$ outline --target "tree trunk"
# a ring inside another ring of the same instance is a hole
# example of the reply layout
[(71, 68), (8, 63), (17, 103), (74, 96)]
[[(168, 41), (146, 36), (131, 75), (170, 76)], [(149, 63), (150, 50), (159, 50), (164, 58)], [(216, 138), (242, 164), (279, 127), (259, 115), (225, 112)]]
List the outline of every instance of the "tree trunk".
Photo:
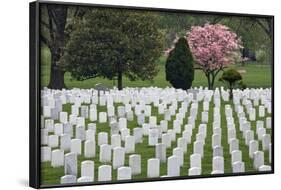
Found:
[(229, 86), (230, 86), (230, 96), (229, 97), (231, 101), (233, 98), (233, 84), (231, 82)]
[(214, 89), (214, 85), (216, 76), (215, 74), (210, 75), (212, 76), (211, 79), (211, 89)]
[(122, 90), (122, 72), (118, 72), (118, 78), (117, 76), (118, 84), (118, 90)]
[(47, 7), (49, 19), (49, 30), (50, 34), (51, 42), (49, 46), (51, 53), (51, 61), (50, 78), (48, 86), (48, 88), (55, 89), (61, 89), (66, 87), (64, 83), (64, 75), (65, 71), (64, 71), (60, 68), (58, 63), (63, 53), (63, 49), (65, 44), (65, 29), (67, 17), (67, 7), (65, 6), (58, 6), (48, 5)]
[(65, 71), (61, 70), (57, 65), (57, 60), (59, 56), (57, 56), (53, 53), (52, 52), (51, 59), (51, 64), (50, 77), (49, 81), (48, 88), (55, 89), (61, 89), (66, 88), (65, 84), (64, 83), (64, 75)]
[(207, 78), (208, 84), (208, 88), (209, 90), (212, 89), (211, 83), (210, 74), (208, 73), (206, 74), (205, 74)]

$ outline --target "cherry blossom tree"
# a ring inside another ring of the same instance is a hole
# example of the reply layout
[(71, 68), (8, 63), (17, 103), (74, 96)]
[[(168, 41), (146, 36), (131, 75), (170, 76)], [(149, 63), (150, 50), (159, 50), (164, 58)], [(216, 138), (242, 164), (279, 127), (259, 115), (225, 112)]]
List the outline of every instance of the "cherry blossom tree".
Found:
[(233, 32), (226, 26), (219, 24), (212, 25), (210, 24), (206, 24), (203, 26), (193, 26), (189, 32), (187, 32), (186, 36), (192, 53), (197, 65), (195, 69), (199, 69), (203, 71), (208, 81), (208, 85), (209, 89), (213, 89), (215, 80), (217, 75), (221, 71), (229, 65), (238, 62), (241, 57), (240, 53), (240, 49), (242, 46), (241, 39)]

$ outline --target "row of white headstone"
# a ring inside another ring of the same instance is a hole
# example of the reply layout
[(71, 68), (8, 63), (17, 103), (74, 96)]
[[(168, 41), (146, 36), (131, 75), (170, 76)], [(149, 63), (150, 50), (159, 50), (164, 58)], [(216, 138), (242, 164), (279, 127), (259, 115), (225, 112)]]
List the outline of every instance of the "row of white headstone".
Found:
[[(127, 127), (127, 122), (132, 116), (122, 119), (128, 112), (134, 114), (129, 105), (125, 106), (118, 106), (118, 115), (120, 117), (117, 123), (115, 119), (111, 120), (111, 127), (116, 126), (115, 134), (111, 135), (111, 145), (108, 145), (108, 134), (104, 132), (98, 133), (98, 144), (100, 147), (100, 162), (105, 163), (111, 161), (111, 149), (115, 150), (122, 149), (120, 152), (129, 153), (134, 153), (134, 149), (135, 143), (142, 143), (142, 135), (148, 135), (148, 144), (155, 147), (156, 151), (156, 158), (152, 158), (147, 161), (148, 171), (147, 176), (157, 177), (157, 167), (161, 161), (166, 160), (165, 152), (167, 147), (171, 146), (171, 141), (176, 140), (176, 134), (181, 133), (182, 122), (185, 116), (189, 103), (191, 104), (190, 115), (188, 119), (189, 125), (185, 126), (185, 130), (182, 133), (182, 137), (177, 139), (178, 145), (173, 151), (173, 155), (168, 158), (168, 168), (167, 176), (175, 176), (179, 175), (181, 165), (183, 161), (183, 155), (187, 145), (191, 140), (192, 130), (195, 126), (195, 120), (197, 116), (198, 102), (183, 101), (178, 114), (176, 114), (177, 106), (177, 101), (171, 101), (171, 105), (167, 110), (164, 103), (162, 110), (161, 104), (158, 104), (158, 112), (163, 113), (165, 119), (160, 122), (160, 128), (157, 124), (157, 118), (151, 115), (151, 105), (139, 105), (140, 107), (135, 106), (135, 113), (138, 118), (138, 122), (143, 128), (134, 128), (134, 136), (130, 136), (130, 131)], [(49, 147), (42, 147), (43, 155), (52, 155), (50, 156), (42, 156), (42, 161), (52, 160), (52, 167), (62, 165), (64, 159), (57, 159), (65, 157), (63, 151), (69, 151), (77, 155), (81, 155), (81, 144), (85, 139), (85, 144), (84, 157), (95, 157), (95, 137), (96, 127), (94, 123), (89, 124), (87, 130), (85, 130), (85, 119), (87, 118), (88, 106), (81, 106), (81, 117), (77, 117), (77, 106), (74, 105), (73, 109), (73, 123), (68, 123), (68, 116), (67, 112), (59, 112), (59, 119), (61, 123), (54, 124), (52, 119), (45, 120), (45, 125), (42, 131), (44, 144), (48, 144)], [(201, 158), (203, 157), (206, 125), (201, 123), (194, 145), (194, 154), (190, 155), (191, 166), (189, 170), (189, 175), (200, 175), (201, 171)], [(213, 160), (213, 173), (221, 173), (223, 170), (223, 157), (219, 156), (220, 148), (220, 142), (221, 136), (214, 131), (219, 131), (219, 127), (215, 127), (212, 138), (214, 155)], [(208, 124), (208, 118), (209, 102), (213, 94), (207, 90), (203, 103), (202, 122)], [(99, 113), (99, 122), (107, 122), (107, 114), (114, 113), (111, 108), (111, 111)], [(173, 122), (173, 129), (168, 130), (167, 121), (171, 120), (171, 115), (176, 115), (176, 119)], [(218, 109), (217, 113), (219, 113), (220, 105), (220, 97), (214, 99), (215, 105)], [(233, 160), (240, 155), (238, 150), (233, 149), (232, 154)], [(76, 124), (76, 139), (71, 139), (73, 134), (72, 124)], [(51, 148), (58, 147), (59, 141), (60, 137), (60, 149), (51, 151)], [(149, 123), (144, 123), (144, 116), (149, 117)], [(125, 141), (125, 148), (120, 147), (122, 139)], [(227, 93), (223, 91), (222, 98), (227, 99)], [(48, 132), (54, 132), (54, 135), (48, 136)], [(96, 111), (96, 106), (91, 105), (92, 109)], [(214, 114), (214, 119), (221, 118)], [(160, 138), (163, 143), (157, 143)], [(236, 139), (231, 139), (235, 145)], [(143, 112), (145, 113), (136, 114), (136, 112)], [(114, 134), (114, 129), (110, 131)], [(197, 94), (197, 98), (201, 96)], [(120, 130), (121, 136), (119, 134)]]

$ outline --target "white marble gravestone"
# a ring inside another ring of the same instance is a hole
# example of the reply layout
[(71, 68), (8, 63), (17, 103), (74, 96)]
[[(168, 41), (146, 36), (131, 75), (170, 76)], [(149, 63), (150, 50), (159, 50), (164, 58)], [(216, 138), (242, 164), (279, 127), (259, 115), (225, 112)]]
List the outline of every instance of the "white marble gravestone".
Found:
[(137, 175), (141, 174), (141, 155), (137, 154), (132, 154), (134, 155), (130, 155), (129, 158), (129, 166), (131, 167), (131, 171), (132, 175)]
[(202, 159), (204, 156), (204, 146), (203, 142), (199, 141), (195, 141), (193, 144), (193, 153), (196, 154), (200, 154)]
[(98, 133), (98, 145), (100, 146), (104, 144), (108, 144), (108, 133), (106, 132), (102, 132)]
[(235, 173), (241, 173), (245, 172), (245, 166), (244, 162), (238, 162), (240, 161), (232, 163), (232, 172)]
[(109, 165), (101, 165), (100, 167), (99, 165), (98, 172), (98, 181), (111, 181), (112, 179), (112, 167)]
[(61, 177), (60, 180), (60, 184), (70, 184), (78, 182), (77, 181), (77, 177), (74, 175), (65, 175)]
[(48, 146), (52, 148), (58, 147), (59, 141), (59, 137), (56, 135), (49, 135), (48, 138)]
[(111, 147), (112, 149), (116, 147), (121, 147), (121, 136), (119, 134), (115, 134), (111, 136)]
[(252, 158), (254, 157), (254, 152), (258, 151), (259, 149), (259, 142), (255, 140), (253, 140), (249, 142), (249, 157)]
[(184, 152), (182, 148), (178, 147), (176, 148), (174, 148), (173, 151), (173, 155), (178, 157), (178, 161), (180, 166), (183, 166), (184, 160)]
[(166, 148), (170, 148), (171, 146), (171, 138), (169, 134), (165, 133), (161, 135), (163, 136), (162, 137), (161, 140), (162, 138), (162, 143), (165, 144)]
[(117, 170), (117, 180), (130, 180), (132, 177), (132, 171), (130, 167), (126, 167), (122, 166), (124, 167), (119, 167)]
[(163, 163), (166, 162), (166, 145), (162, 143), (157, 143), (155, 147), (155, 158), (158, 158), (160, 161), (161, 162)]
[(245, 133), (245, 144), (248, 145), (249, 145), (250, 141), (254, 140), (254, 132), (251, 130), (247, 130)]
[(199, 154), (192, 154), (190, 157), (190, 168), (195, 168), (193, 167), (197, 168), (201, 168), (201, 155)]
[(71, 142), (71, 136), (68, 134), (64, 134), (60, 136), (60, 149), (65, 150), (63, 151), (68, 151), (70, 150)]
[(262, 137), (262, 148), (265, 152), (265, 150), (269, 150), (269, 146), (271, 143), (271, 138), (269, 134), (264, 134)]
[(45, 146), (43, 147), (41, 147), (41, 162), (44, 162), (51, 161), (51, 147)]
[(133, 135), (135, 138), (135, 143), (137, 144), (138, 143), (142, 143), (143, 141), (143, 129), (138, 127), (137, 127), (133, 129)]
[(188, 172), (188, 176), (192, 176), (201, 175), (201, 168), (197, 167), (191, 167), (193, 168), (189, 168)]
[(160, 160), (156, 158), (150, 158), (152, 159), (148, 159), (147, 162), (147, 177), (150, 178), (155, 178), (160, 176)]
[(259, 171), (271, 171), (271, 166), (267, 165), (263, 165), (259, 167), (258, 170)]
[(77, 158), (77, 154), (73, 153), (67, 153), (69, 154), (65, 154), (64, 161), (64, 174), (67, 175), (72, 175), (77, 176), (77, 170), (78, 168), (77, 163), (78, 159)]
[(93, 182), (94, 178), (94, 161), (88, 160), (84, 161), (81, 164), (81, 176), (84, 177), (90, 177), (92, 180)]
[(221, 145), (221, 135), (215, 134), (213, 135), (212, 136), (212, 146), (213, 148), (217, 146), (220, 147)]
[(90, 140), (86, 140), (88, 141), (85, 141), (84, 146), (84, 154), (85, 158), (91, 158), (95, 157), (96, 151), (96, 145), (95, 141)]
[(224, 158), (222, 157), (220, 157), (216, 156), (218, 157), (213, 157), (212, 166), (212, 170), (215, 171), (220, 171), (224, 172)]
[(181, 138), (181, 137), (177, 139), (177, 147), (182, 148), (183, 152), (186, 153), (187, 151), (187, 142), (185, 138)]
[(231, 152), (235, 150), (239, 150), (239, 140), (237, 139), (231, 139), (229, 145), (229, 152), (231, 155)]
[(149, 146), (155, 146), (158, 142), (158, 136), (159, 138), (158, 130), (155, 128), (151, 129), (149, 129), (149, 133), (148, 142)]
[(59, 149), (55, 149), (57, 150), (53, 150), (51, 156), (51, 166), (54, 167), (59, 167), (64, 165), (64, 151)]
[(100, 146), (100, 150), (99, 157), (100, 162), (105, 163), (111, 162), (111, 146), (107, 144), (103, 144)]
[(106, 123), (107, 121), (107, 113), (105, 112), (99, 112), (99, 123)]
[(112, 163), (113, 169), (116, 169), (122, 166), (124, 166), (125, 160), (125, 148), (121, 147), (115, 147), (113, 150), (113, 161)]
[(129, 136), (129, 135), (125, 137), (125, 153), (134, 153), (135, 151), (135, 137), (133, 136)]
[(180, 165), (179, 161), (180, 162), (178, 157), (174, 155), (172, 157), (171, 155), (168, 159), (167, 164), (167, 176), (170, 177), (179, 176), (180, 174)]
[(231, 152), (231, 163), (234, 164), (236, 162), (242, 162), (242, 152), (239, 150), (235, 150)]
[(96, 141), (95, 140), (95, 133), (96, 131), (92, 129), (88, 129), (88, 131), (87, 129), (85, 133), (86, 135), (86, 140)]
[(85, 128), (83, 125), (77, 125), (75, 129), (76, 129), (75, 139), (76, 138), (77, 139), (81, 139), (79, 140), (84, 141), (86, 139), (86, 135)]
[(264, 165), (264, 152), (260, 151), (256, 151), (255, 153), (254, 151), (253, 159), (254, 159), (253, 163), (255, 164), (253, 164), (255, 169), (257, 169), (261, 166)]
[(70, 152), (74, 153), (78, 155), (81, 155), (81, 151), (82, 149), (81, 148), (82, 144), (81, 139), (72, 139), (71, 141), (71, 145)]
[(68, 113), (66, 112), (60, 112), (59, 115), (59, 122), (63, 123), (67, 123), (68, 121)]

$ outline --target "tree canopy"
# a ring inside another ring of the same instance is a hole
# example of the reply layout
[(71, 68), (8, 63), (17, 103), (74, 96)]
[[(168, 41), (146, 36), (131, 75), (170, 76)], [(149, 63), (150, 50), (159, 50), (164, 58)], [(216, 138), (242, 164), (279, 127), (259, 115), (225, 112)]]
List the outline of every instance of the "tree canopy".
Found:
[(158, 29), (157, 20), (157, 16), (152, 13), (137, 11), (131, 11), (104, 9), (97, 9), (86, 13), (83, 20), (78, 20), (67, 44), (61, 62), (65, 69), (71, 73), (72, 77), (78, 80), (84, 80), (90, 78), (99, 76), (111, 79), (117, 78), (118, 82), (118, 88), (122, 90), (122, 80), (123, 74), (131, 80), (141, 79), (142, 80), (151, 80), (158, 73), (156, 61), (161, 55), (163, 47), (163, 35)]
[(170, 82), (174, 88), (180, 88), (185, 90), (189, 89), (192, 85), (192, 81), (194, 80), (193, 58), (188, 45), (187, 40), (183, 37), (181, 37), (177, 42), (174, 49), (170, 52), (166, 62), (166, 80)]

